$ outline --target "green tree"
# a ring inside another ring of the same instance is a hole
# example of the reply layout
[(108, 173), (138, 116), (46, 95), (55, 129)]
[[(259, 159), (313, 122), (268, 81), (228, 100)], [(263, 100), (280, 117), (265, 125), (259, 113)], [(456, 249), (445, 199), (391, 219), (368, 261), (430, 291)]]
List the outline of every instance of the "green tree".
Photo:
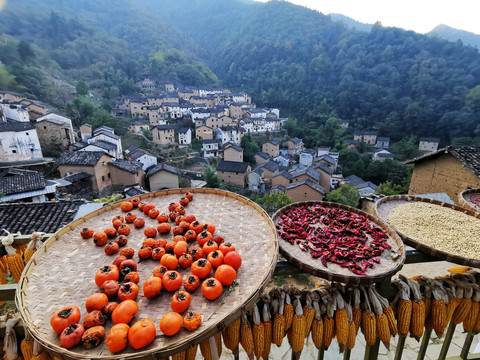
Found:
[(3, 89), (12, 89), (16, 88), (17, 84), (15, 80), (15, 76), (9, 73), (3, 64), (0, 64), (0, 88)]
[(256, 163), (254, 158), (255, 154), (259, 152), (259, 147), (257, 143), (253, 140), (250, 134), (251, 133), (248, 133), (242, 137), (240, 145), (244, 150), (243, 155), (245, 163), (246, 162), (250, 162), (252, 165)]
[(390, 195), (402, 194), (405, 192), (403, 186), (399, 185), (392, 184), (392, 182), (390, 181), (386, 181), (385, 183), (381, 183), (378, 187), (375, 192), (379, 194)]
[(153, 136), (150, 130), (148, 129), (143, 129), (142, 131), (144, 136), (149, 140), (151, 141), (153, 140)]
[(27, 60), (32, 57), (35, 57), (35, 54), (30, 44), (22, 40), (22, 41), (19, 42), (17, 46), (17, 50), (20, 56), (23, 60)]
[(354, 207), (357, 203), (360, 198), (360, 195), (357, 187), (351, 186), (345, 184), (338, 188), (332, 191), (326, 196), (326, 200), (329, 201), (338, 203), (343, 204)]
[(88, 95), (89, 89), (89, 88), (86, 82), (82, 80), (78, 82), (76, 86), (76, 92), (77, 96), (84, 96)]
[(121, 194), (111, 194), (111, 195), (101, 198), (95, 199), (91, 202), (96, 203), (112, 203), (120, 200), (124, 198), (125, 197)]
[(275, 213), (279, 209), (291, 203), (292, 203), (292, 199), (287, 195), (283, 193), (273, 193), (275, 194), (265, 195), (257, 199), (256, 201), (265, 211), (271, 215)]
[(221, 186), (222, 182), (221, 180), (216, 173), (215, 169), (211, 166), (204, 168), (204, 175), (206, 183), (207, 183), (207, 187), (212, 188), (217, 188)]
[(66, 109), (66, 113), (72, 120), (74, 125), (77, 126), (90, 122), (95, 111), (95, 107), (93, 103), (89, 99), (85, 97), (76, 97), (73, 101), (67, 104)]

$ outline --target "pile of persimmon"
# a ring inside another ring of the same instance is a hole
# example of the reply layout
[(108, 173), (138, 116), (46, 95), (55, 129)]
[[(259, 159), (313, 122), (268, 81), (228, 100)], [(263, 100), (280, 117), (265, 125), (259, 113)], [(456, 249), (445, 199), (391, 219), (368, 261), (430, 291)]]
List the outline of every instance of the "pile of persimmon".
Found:
[[(85, 306), (88, 313), (80, 324), (80, 312), (72, 306), (57, 311), (52, 317), (52, 328), (60, 335), (61, 345), (68, 349), (81, 343), (88, 348), (98, 345), (105, 337), (105, 323), (111, 320), (114, 324), (106, 337), (106, 344), (112, 353), (120, 352), (130, 344), (135, 349), (139, 349), (151, 343), (156, 337), (156, 327), (150, 319), (139, 320), (130, 327), (129, 324), (137, 314), (138, 308), (136, 301), (141, 285), (145, 298), (153, 299), (164, 293), (169, 298), (172, 311), (164, 315), (160, 321), (159, 328), (165, 335), (170, 336), (177, 334), (183, 326), (188, 332), (196, 329), (202, 324), (202, 318), (199, 313), (190, 309), (192, 293), (200, 287), (203, 295), (210, 300), (215, 300), (221, 296), (224, 286), (230, 286), (235, 280), (236, 272), (241, 265), (241, 258), (232, 244), (224, 241), (223, 237), (215, 234), (216, 227), (211, 223), (201, 223), (194, 215), (186, 214), (186, 208), (193, 199), (193, 194), (187, 193), (177, 202), (169, 203), (167, 211), (162, 212), (152, 204), (144, 203), (138, 198), (134, 197), (122, 202), (120, 208), (124, 214), (113, 216), (112, 225), (100, 232), (89, 228), (83, 228), (80, 233), (81, 237), (87, 239), (92, 238), (95, 246), (103, 246), (106, 255), (117, 255), (113, 262), (98, 269), (95, 275), (95, 282), (98, 287), (97, 292), (88, 297)], [(155, 267), (152, 276), (141, 283), (137, 268), (139, 263), (149, 260), (159, 261), (159, 265)], [(132, 229), (143, 229), (144, 239), (137, 253), (128, 244), (128, 236)], [(183, 280), (180, 269), (190, 269)], [(148, 226), (145, 219), (156, 222), (155, 226)], [(170, 241), (161, 237), (172, 236)], [(136, 214), (135, 210), (140, 211), (141, 215)]]

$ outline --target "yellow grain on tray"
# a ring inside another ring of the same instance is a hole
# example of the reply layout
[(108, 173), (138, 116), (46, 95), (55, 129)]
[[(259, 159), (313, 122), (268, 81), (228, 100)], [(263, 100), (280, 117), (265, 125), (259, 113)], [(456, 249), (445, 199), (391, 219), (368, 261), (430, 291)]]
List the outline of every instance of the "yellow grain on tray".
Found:
[(397, 206), (393, 209), (388, 218), (388, 222), (392, 225), (400, 232), (412, 239), (431, 247), (451, 254), (469, 258), (480, 259), (480, 220), (474, 217), (452, 209), (438, 205), (431, 204), (423, 202), (408, 202)]

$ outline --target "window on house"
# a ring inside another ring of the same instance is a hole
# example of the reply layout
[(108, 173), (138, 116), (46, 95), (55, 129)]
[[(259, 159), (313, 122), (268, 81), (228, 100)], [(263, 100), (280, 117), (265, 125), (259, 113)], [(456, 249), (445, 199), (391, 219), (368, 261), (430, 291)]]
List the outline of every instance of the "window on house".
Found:
[(102, 181), (105, 181), (105, 176), (102, 176)]
[(104, 166), (107, 164), (103, 161), (102, 164)]
[(27, 135), (29, 135), (28, 131), (26, 134)]
[(17, 153), (17, 150), (12, 150), (12, 154), (13, 152), (14, 154)]
[(108, 174), (108, 178), (110, 179), (111, 178), (111, 174), (109, 172)]
[(44, 125), (44, 129), (47, 129), (46, 125), (45, 127)]

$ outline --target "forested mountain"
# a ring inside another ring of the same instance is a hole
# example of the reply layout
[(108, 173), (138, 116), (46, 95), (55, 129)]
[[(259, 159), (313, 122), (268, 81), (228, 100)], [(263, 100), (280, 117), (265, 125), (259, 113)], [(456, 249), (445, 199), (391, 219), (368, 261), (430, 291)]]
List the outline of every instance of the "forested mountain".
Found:
[(466, 31), (453, 28), (442, 24), (437, 26), (428, 33), (428, 35), (440, 37), (440, 38), (455, 42), (459, 40), (463, 42), (463, 44), (472, 46), (478, 49), (480, 48), (480, 35), (475, 34), (471, 32)]
[[(135, 82), (148, 75), (158, 81), (172, 80), (193, 85), (223, 85), (230, 88), (249, 92), (258, 105), (281, 107), (282, 115), (296, 118), (301, 125), (296, 128), (296, 135), (304, 137), (309, 146), (322, 145), (326, 138), (319, 133), (331, 119), (340, 118), (349, 119), (354, 129), (362, 130), (379, 129), (380, 135), (389, 136), (395, 141), (412, 136), (440, 136), (443, 143), (478, 142), (480, 127), (480, 56), (477, 49), (462, 44), (398, 29), (375, 25), (367, 32), (352, 29), (320, 13), (282, 1), (265, 3), (231, 0), (122, 0), (43, 0), (40, 5), (35, 0), (18, 0), (9, 3), (0, 14), (0, 32), (32, 45), (35, 53), (44, 56), (69, 81), (85, 80), (107, 100), (135, 90)], [(11, 59), (5, 58), (0, 47), (0, 59), (10, 73), (17, 76), (17, 82), (27, 86)], [(42, 68), (41, 72), (51, 74), (50, 68)], [(43, 92), (31, 90), (40, 97), (44, 96)]]

